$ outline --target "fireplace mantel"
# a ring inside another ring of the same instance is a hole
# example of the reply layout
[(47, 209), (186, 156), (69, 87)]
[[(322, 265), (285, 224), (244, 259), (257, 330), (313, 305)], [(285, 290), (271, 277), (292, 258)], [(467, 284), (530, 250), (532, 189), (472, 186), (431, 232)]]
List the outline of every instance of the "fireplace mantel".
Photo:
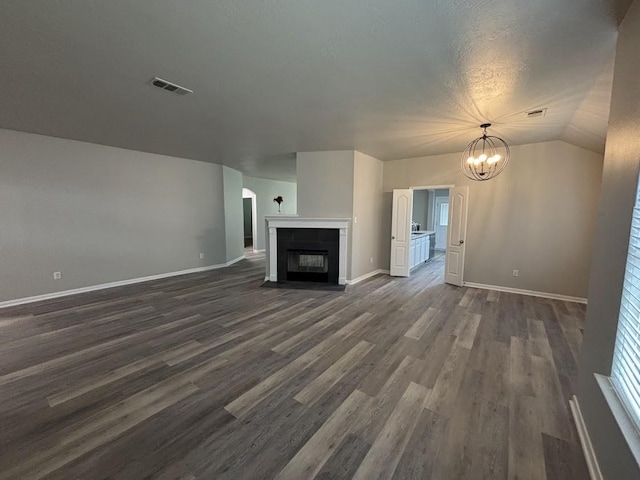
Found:
[(339, 258), (338, 285), (346, 285), (347, 267), (347, 248), (348, 230), (351, 219), (347, 218), (306, 218), (290, 215), (279, 215), (275, 216), (268, 216), (265, 218), (268, 235), (268, 256), (266, 281), (277, 282), (277, 264), (278, 260), (277, 229), (282, 228), (328, 229), (335, 229), (339, 230)]

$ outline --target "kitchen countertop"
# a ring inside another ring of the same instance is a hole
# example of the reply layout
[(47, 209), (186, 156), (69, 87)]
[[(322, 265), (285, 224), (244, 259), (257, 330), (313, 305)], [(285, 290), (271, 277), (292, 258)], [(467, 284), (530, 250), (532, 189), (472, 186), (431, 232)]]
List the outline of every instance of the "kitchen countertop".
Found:
[(412, 231), (411, 233), (412, 239), (420, 238), (424, 236), (425, 236), (436, 233), (433, 231)]

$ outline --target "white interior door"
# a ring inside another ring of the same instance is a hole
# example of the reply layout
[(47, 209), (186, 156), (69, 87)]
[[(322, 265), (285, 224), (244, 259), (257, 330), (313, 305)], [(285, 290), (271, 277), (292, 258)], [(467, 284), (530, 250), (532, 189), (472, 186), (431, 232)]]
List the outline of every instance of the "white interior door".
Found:
[(447, 242), (445, 262), (445, 282), (459, 286), (463, 285), (464, 264), (468, 201), (468, 186), (462, 187), (454, 187), (450, 189), (449, 204), (449, 222), (447, 234)]
[(392, 214), (391, 244), (390, 275), (408, 277), (411, 268), (409, 260), (411, 237), (411, 225), (413, 201), (413, 191), (410, 189), (398, 189), (393, 191)]

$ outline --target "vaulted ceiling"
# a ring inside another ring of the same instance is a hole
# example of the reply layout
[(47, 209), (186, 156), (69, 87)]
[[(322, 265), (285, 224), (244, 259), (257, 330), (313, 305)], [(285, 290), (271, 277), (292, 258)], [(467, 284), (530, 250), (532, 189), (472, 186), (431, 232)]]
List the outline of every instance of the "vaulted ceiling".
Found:
[[(295, 178), (295, 151), (356, 149), (384, 160), (461, 151), (479, 131), (478, 124), (488, 121), (495, 123), (491, 131), (514, 144), (560, 139), (594, 151), (603, 151), (608, 114), (617, 26), (631, 0), (189, 0), (68, 0), (62, 1), (4, 0), (0, 6), (0, 127), (224, 164), (252, 175), (285, 179)], [(148, 85), (155, 75), (194, 90), (192, 95), (178, 96)], [(544, 118), (528, 119), (524, 112), (543, 106), (549, 110)]]

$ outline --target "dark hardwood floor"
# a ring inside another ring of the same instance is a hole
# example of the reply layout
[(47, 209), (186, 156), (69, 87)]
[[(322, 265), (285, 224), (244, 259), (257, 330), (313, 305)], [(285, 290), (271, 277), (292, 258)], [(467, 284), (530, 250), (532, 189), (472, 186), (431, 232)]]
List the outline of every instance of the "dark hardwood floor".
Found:
[(228, 268), (0, 310), (0, 478), (5, 479), (324, 479), (479, 479), (586, 480), (588, 476), (567, 403), (575, 391), (577, 357), (586, 307), (571, 303), (442, 284), (442, 257), (415, 272), (409, 280), (379, 276), (349, 287), (345, 293), (259, 288), (264, 278), (264, 258), (255, 255)]

